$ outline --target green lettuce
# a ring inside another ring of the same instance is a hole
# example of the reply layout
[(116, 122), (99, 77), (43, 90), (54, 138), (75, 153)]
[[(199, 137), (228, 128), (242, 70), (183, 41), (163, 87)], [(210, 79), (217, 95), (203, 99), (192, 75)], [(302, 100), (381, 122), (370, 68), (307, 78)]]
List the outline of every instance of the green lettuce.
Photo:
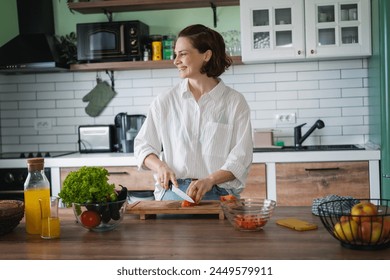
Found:
[(79, 170), (70, 172), (65, 179), (61, 190), (58, 195), (66, 206), (69, 207), (74, 203), (98, 203), (110, 201), (112, 197), (116, 195), (115, 188), (115, 184), (108, 184), (108, 171), (102, 167), (91, 167), (83, 166)]

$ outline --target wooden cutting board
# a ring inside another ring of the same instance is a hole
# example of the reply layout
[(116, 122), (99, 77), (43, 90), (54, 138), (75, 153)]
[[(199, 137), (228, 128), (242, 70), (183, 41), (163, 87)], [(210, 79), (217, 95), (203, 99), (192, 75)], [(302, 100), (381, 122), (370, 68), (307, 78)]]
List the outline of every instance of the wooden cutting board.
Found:
[(224, 214), (219, 201), (215, 200), (211, 200), (209, 201), (201, 201), (198, 205), (187, 207), (181, 207), (182, 201), (138, 201), (132, 204), (127, 205), (126, 212), (130, 214), (139, 214), (142, 220), (146, 219), (146, 215), (157, 214), (213, 214), (217, 214), (220, 219), (224, 219)]

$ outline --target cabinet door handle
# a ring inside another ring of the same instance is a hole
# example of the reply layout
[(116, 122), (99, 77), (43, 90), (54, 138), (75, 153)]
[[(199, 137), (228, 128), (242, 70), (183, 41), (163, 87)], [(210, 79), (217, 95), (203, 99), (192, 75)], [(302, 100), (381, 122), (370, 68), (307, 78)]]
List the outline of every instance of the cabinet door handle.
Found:
[(110, 175), (129, 175), (129, 173), (125, 171), (121, 171), (115, 172), (116, 171), (112, 172), (109, 172)]
[(316, 51), (312, 49), (310, 52), (312, 54), (316, 53), (314, 52)]
[(305, 171), (309, 172), (314, 171), (336, 171), (341, 169), (338, 167), (330, 167), (328, 168), (305, 168)]

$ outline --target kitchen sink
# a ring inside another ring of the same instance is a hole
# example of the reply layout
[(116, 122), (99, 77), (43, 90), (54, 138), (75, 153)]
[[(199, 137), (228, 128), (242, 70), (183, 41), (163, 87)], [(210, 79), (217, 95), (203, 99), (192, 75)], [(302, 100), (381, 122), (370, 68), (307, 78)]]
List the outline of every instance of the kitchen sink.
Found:
[(254, 148), (253, 151), (256, 152), (292, 152), (299, 151), (297, 152), (306, 151), (335, 151), (356, 150), (364, 150), (365, 148), (361, 146), (352, 144), (342, 144), (338, 145), (310, 145), (298, 147), (292, 146), (285, 146), (278, 148), (279, 147), (272, 148), (274, 147)]

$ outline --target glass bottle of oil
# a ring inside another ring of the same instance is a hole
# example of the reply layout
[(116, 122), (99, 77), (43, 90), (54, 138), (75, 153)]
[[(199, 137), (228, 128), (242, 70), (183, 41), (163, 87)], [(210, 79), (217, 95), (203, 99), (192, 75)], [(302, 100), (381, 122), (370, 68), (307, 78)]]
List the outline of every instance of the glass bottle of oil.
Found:
[(49, 199), (50, 195), (50, 184), (44, 172), (44, 158), (31, 158), (27, 160), (28, 171), (28, 175), (25, 182), (24, 187), (25, 218), (26, 225), (26, 229), (27, 233), (32, 234), (41, 234), (41, 211), (40, 206), (39, 199)]

